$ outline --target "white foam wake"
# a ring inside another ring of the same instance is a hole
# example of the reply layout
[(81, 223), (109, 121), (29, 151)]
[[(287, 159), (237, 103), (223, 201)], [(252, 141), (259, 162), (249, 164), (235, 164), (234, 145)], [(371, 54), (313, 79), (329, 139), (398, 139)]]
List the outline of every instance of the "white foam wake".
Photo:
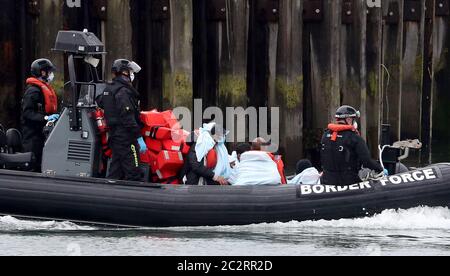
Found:
[(239, 227), (229, 226), (184, 228), (186, 227), (170, 228), (175, 231), (186, 231), (191, 230), (202, 231), (206, 230), (211, 231), (239, 232), (246, 231), (256, 233), (282, 233), (296, 231), (315, 231), (339, 229), (382, 230), (450, 230), (450, 209), (442, 207), (419, 207), (406, 210), (386, 210), (380, 214), (371, 217), (351, 219), (308, 221), (301, 222), (293, 221), (288, 223), (260, 224)]
[[(326, 228), (330, 229), (335, 228), (377, 229), (382, 229), (405, 230), (412, 229), (423, 230), (425, 229), (450, 230), (450, 209), (442, 207), (418, 207), (406, 210), (387, 210), (379, 214), (372, 217), (353, 219), (344, 219), (328, 221), (323, 220), (317, 221), (294, 222), (286, 223), (263, 224), (239, 227), (230, 226), (214, 227), (188, 227), (170, 228), (175, 231), (180, 230), (184, 231), (189, 230), (217, 230), (221, 231), (225, 230), (230, 232), (247, 230), (256, 232), (271, 229), (275, 231), (289, 228), (291, 229)], [(0, 231), (8, 231), (21, 230), (30, 231), (43, 230), (66, 231), (75, 231), (79, 230), (83, 231), (96, 230), (96, 228), (85, 226), (81, 226), (71, 222), (41, 221), (34, 221), (20, 220), (9, 216), (4, 217), (0, 217)]]
[(450, 209), (441, 207), (429, 208), (431, 207), (418, 207), (406, 210), (387, 210), (379, 214), (372, 217), (353, 219), (345, 219), (329, 221), (317, 221), (295, 222), (289, 223), (293, 226), (301, 227), (330, 228), (349, 228), (372, 229), (393, 229), (397, 230), (408, 229), (415, 229), (419, 230), (428, 229), (445, 229), (450, 230)]
[(95, 228), (84, 226), (80, 226), (76, 224), (71, 222), (41, 221), (36, 221), (20, 220), (10, 216), (6, 216), (4, 217), (0, 217), (0, 231), (16, 231), (14, 230), (23, 231), (45, 231), (49, 230), (56, 231), (75, 231), (84, 230), (82, 231), (91, 230), (95, 230)]

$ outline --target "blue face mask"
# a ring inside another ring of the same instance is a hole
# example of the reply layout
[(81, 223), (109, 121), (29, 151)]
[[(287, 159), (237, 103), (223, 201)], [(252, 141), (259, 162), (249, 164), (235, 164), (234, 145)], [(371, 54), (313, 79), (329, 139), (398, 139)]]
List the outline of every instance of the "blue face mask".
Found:
[(224, 136), (220, 138), (217, 143), (218, 145), (222, 145), (225, 144), (226, 140), (226, 136), (225, 138)]

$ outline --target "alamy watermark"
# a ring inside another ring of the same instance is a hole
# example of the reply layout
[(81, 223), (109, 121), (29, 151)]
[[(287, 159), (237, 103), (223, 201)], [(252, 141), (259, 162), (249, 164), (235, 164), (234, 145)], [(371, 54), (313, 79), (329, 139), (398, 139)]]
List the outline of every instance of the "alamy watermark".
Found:
[(204, 121), (214, 121), (215, 123), (226, 127), (229, 132), (226, 138), (226, 142), (231, 143), (239, 143), (250, 142), (258, 138), (263, 138), (268, 144), (264, 146), (267, 151), (274, 152), (278, 151), (280, 138), (280, 107), (262, 107), (258, 108), (252, 107), (226, 107), (225, 110), (218, 107), (209, 107), (203, 110), (203, 101), (197, 98), (194, 102), (193, 111), (185, 107), (180, 107), (174, 108), (173, 112), (180, 122), (184, 130), (191, 132), (202, 125)]

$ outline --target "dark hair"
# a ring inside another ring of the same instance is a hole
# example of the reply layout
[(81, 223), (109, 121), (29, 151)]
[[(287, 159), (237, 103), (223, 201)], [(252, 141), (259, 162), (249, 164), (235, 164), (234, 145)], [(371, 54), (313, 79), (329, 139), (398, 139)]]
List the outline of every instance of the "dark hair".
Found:
[(296, 166), (296, 173), (297, 175), (302, 173), (303, 172), (307, 169), (312, 168), (313, 166), (310, 160), (304, 159), (299, 161), (298, 162)]
[(216, 124), (211, 130), (211, 134), (214, 135), (225, 136), (226, 130), (220, 125)]
[(252, 149), (250, 144), (248, 143), (241, 143), (236, 146), (236, 152), (239, 156), (240, 155), (246, 152), (251, 151), (251, 149)]

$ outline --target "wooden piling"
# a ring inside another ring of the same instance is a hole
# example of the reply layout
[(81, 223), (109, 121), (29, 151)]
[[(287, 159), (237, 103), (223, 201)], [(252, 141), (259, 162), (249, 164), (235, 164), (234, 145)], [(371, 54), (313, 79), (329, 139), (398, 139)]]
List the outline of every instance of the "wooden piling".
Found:
[(247, 84), (246, 80), (247, 76), (248, 24), (249, 16), (249, 5), (248, 0), (225, 0), (226, 8), (226, 21), (218, 25), (218, 44), (220, 51), (218, 51), (219, 69), (218, 85), (217, 89), (218, 93), (218, 104), (223, 107), (247, 107)]
[(132, 32), (130, 14), (130, 0), (108, 0), (107, 17), (105, 31), (105, 37), (103, 40), (107, 52), (105, 66), (106, 64), (105, 73), (106, 71), (105, 78), (109, 80), (112, 78), (111, 71), (111, 67), (114, 60), (121, 58), (133, 60), (132, 43)]
[(385, 23), (383, 27), (383, 50), (382, 66), (383, 70), (382, 77), (382, 87), (383, 105), (382, 122), (391, 125), (391, 141), (394, 142), (400, 140), (401, 117), (402, 78), (403, 65), (402, 67), (403, 41), (403, 0), (383, 0), (383, 14), (385, 17)]
[(50, 50), (55, 47), (55, 42), (58, 32), (63, 29), (63, 6), (66, 4), (64, 0), (40, 0), (40, 13), (36, 18), (33, 28), (35, 44), (33, 51), (33, 58), (48, 58), (56, 65), (57, 69), (55, 76), (55, 80), (52, 84), (56, 91), (60, 100), (63, 96), (64, 76), (64, 66), (65, 62), (64, 57), (61, 53)]
[(301, 0), (281, 0), (279, 8), (280, 16), (278, 30), (276, 62), (276, 82), (274, 102), (269, 102), (269, 106), (275, 106), (280, 108), (280, 151), (284, 156), (286, 163), (293, 167), (296, 163), (303, 155), (303, 71), (302, 22), (303, 5)]
[(339, 56), (340, 38), (342, 4), (342, 0), (335, 1), (323, 1), (323, 9), (317, 8), (322, 14), (320, 21), (309, 21), (304, 23), (304, 34), (303, 45), (305, 48), (304, 53), (305, 95), (304, 114), (306, 115), (305, 119), (304, 138), (305, 149), (308, 157), (312, 159), (314, 164), (319, 166), (320, 160), (319, 161), (320, 154), (318, 150), (320, 146), (320, 140), (324, 130), (330, 122), (334, 121), (334, 116), (337, 109), (341, 103), (340, 91)]
[(421, 119), (422, 97), (423, 70), (424, 52), (423, 46), (424, 36), (425, 12), (425, 1), (419, 1), (405, 0), (404, 5), (404, 34), (402, 68), (402, 86), (401, 109), (401, 135), (400, 139), (417, 139), (421, 137)]
[(20, 105), (17, 105), (20, 101), (19, 93), (21, 80), (19, 70), (17, 70), (18, 66), (20, 51), (20, 43), (19, 36), (13, 30), (17, 29), (16, 27), (17, 23), (16, 19), (18, 15), (15, 1), (8, 1), (0, 10), (0, 27), (2, 30), (0, 33), (0, 58), (3, 64), (0, 68), (0, 88), (2, 92), (0, 96), (0, 108), (2, 111), (0, 114), (0, 124), (6, 127), (18, 126), (19, 120), (19, 111)]
[(436, 3), (435, 0), (426, 0), (425, 4), (426, 10), (424, 29), (424, 50), (423, 69), (422, 67), (423, 75), (422, 95), (421, 118), (422, 122), (421, 127), (421, 139), (423, 146), (421, 153), (421, 164), (431, 164), (431, 157), (432, 127), (432, 106), (433, 100), (432, 93), (434, 69), (433, 62), (433, 34), (436, 10), (435, 7)]
[(367, 88), (366, 113), (367, 133), (367, 142), (374, 158), (378, 156), (378, 146), (380, 141), (381, 107), (382, 102), (381, 93), (381, 65), (382, 51), (382, 9), (378, 7), (368, 8), (367, 23), (366, 48)]
[(367, 86), (366, 80), (367, 78), (366, 55), (366, 37), (367, 15), (367, 6), (365, 2), (356, 0), (344, 0), (342, 10), (342, 21), (340, 29), (340, 46), (339, 50), (340, 62), (340, 82), (341, 100), (342, 104), (353, 106), (361, 111), (361, 125), (360, 132), (364, 139), (367, 135), (367, 119), (366, 108)]
[[(432, 105), (433, 109), (432, 114), (432, 162), (448, 162), (448, 156), (450, 156), (450, 149), (448, 142), (450, 139), (450, 129), (448, 126), (448, 118), (450, 118), (450, 110), (449, 106), (450, 102), (450, 95), (448, 92), (450, 85), (450, 78), (448, 77), (450, 74), (450, 27), (448, 23), (450, 19), (448, 7), (446, 11), (445, 5), (441, 10), (442, 14), (436, 17), (433, 26), (433, 80)], [(439, 5), (439, 0), (436, 1)]]
[(168, 66), (164, 66), (163, 79), (163, 85), (164, 109), (173, 108), (179, 106), (190, 108), (192, 111), (193, 101), (193, 96), (192, 73), (193, 69), (192, 56), (193, 24), (192, 17), (193, 13), (192, 0), (170, 0), (170, 44), (165, 46), (170, 48), (170, 59), (162, 62), (167, 62)]

